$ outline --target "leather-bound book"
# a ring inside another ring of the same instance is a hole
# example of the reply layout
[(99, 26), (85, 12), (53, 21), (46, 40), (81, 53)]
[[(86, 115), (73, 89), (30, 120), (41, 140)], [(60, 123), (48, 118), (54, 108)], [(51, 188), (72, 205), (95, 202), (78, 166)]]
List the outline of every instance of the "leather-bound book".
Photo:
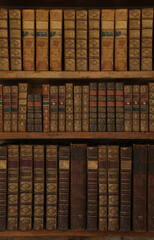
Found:
[(115, 84), (113, 82), (111, 83), (108, 82), (107, 85), (107, 131), (110, 132), (115, 132), (115, 105)]
[(36, 12), (36, 70), (44, 70), (48, 71), (49, 67), (49, 58), (48, 60), (49, 52), (49, 45), (48, 47), (49, 41), (49, 10), (45, 9), (37, 9)]
[(18, 87), (19, 89), (19, 95), (18, 112), (18, 131), (21, 132), (25, 132), (26, 130), (26, 121), (27, 115), (26, 117), (27, 109), (27, 96), (28, 84), (26, 83), (19, 83)]
[(0, 70), (9, 70), (9, 53), (8, 36), (8, 10), (3, 8), (0, 8), (0, 23), (1, 21), (0, 28)]
[(147, 145), (143, 145), (135, 144), (133, 146), (133, 209), (132, 207), (133, 214), (133, 218), (132, 230), (138, 232), (142, 232), (147, 230), (147, 160), (148, 152)]
[(147, 70), (152, 70), (153, 66), (153, 8), (143, 8), (142, 11), (142, 30), (141, 47), (141, 69), (142, 71)]
[(132, 93), (133, 97), (133, 131), (136, 132), (140, 130), (140, 110), (139, 106), (140, 96), (140, 91), (139, 87), (141, 86), (137, 85), (134, 85), (132, 86), (133, 88), (133, 95)]
[(20, 194), (19, 205), (19, 230), (26, 231), (31, 230), (32, 228), (32, 211), (33, 191), (33, 146), (31, 145), (20, 145), (20, 178), (19, 189)]
[(149, 101), (148, 103), (149, 96), (149, 92), (148, 85), (140, 85), (140, 130), (143, 132), (148, 132), (149, 130)]
[(42, 95), (40, 94), (35, 94), (34, 97), (34, 124), (35, 132), (42, 132)]
[(140, 38), (141, 20), (141, 10), (139, 9), (130, 9), (129, 12), (129, 70), (133, 71), (136, 70), (140, 71)]
[(125, 85), (124, 88), (124, 102), (125, 106), (124, 104), (125, 120), (125, 131), (130, 132), (133, 130), (133, 121), (132, 123), (133, 118), (132, 105), (132, 85)]
[(51, 132), (57, 132), (58, 130), (58, 86), (52, 86), (54, 85), (50, 86), (50, 128)]
[(98, 83), (98, 131), (101, 132), (106, 132), (106, 83)]
[(4, 128), (4, 132), (11, 132), (11, 86), (3, 86), (3, 120)]
[(3, 130), (3, 86), (4, 85), (0, 84), (0, 132), (4, 131)]
[(17, 9), (10, 9), (9, 12), (9, 19), (10, 37), (10, 54), (11, 66), (11, 70), (22, 70), (22, 60), (21, 43), (21, 10)]
[(42, 85), (43, 95), (43, 131), (45, 132), (49, 132), (50, 130), (50, 105), (49, 107), (50, 101), (50, 95), (49, 90), (50, 92), (50, 85), (48, 84), (44, 84)]
[(0, 231), (2, 231), (6, 230), (6, 217), (7, 213), (6, 209), (7, 199), (7, 146), (0, 146)]
[(131, 208), (132, 200), (131, 202), (132, 192), (132, 151), (132, 147), (121, 147), (120, 151), (121, 155), (120, 168), (120, 208), (120, 231), (123, 232), (129, 232), (131, 229)]
[(98, 191), (99, 199), (99, 211), (98, 209), (99, 217), (99, 225), (98, 229), (101, 231), (107, 231), (108, 227), (108, 213), (107, 215), (108, 209), (108, 200), (107, 196), (108, 186), (108, 160), (107, 156), (108, 156), (107, 150), (107, 146), (103, 145), (99, 145), (101, 146), (98, 146), (98, 155), (99, 165), (98, 169), (99, 173), (99, 193)]
[(23, 70), (34, 71), (35, 69), (35, 10), (33, 9), (25, 9), (23, 10), (22, 11), (22, 21), (23, 39)]
[(62, 39), (63, 17), (63, 10), (61, 9), (53, 9), (55, 10), (50, 10), (50, 70), (53, 71), (61, 71), (62, 69)]
[(73, 118), (74, 120), (73, 111), (73, 84), (71, 83), (67, 83), (65, 84), (66, 92), (66, 132), (72, 132), (73, 130)]
[(89, 95), (90, 99), (90, 132), (97, 132), (97, 83), (95, 82), (91, 83), (90, 84), (90, 97)]
[(154, 83), (150, 83), (148, 84), (149, 88), (149, 131), (152, 132), (154, 131)]
[(110, 145), (109, 147), (108, 145), (108, 231), (115, 231), (113, 232), (119, 231), (119, 146)]
[(17, 230), (18, 228), (19, 207), (19, 145), (8, 145), (8, 167), (7, 180), (8, 184), (7, 195), (7, 229), (10, 230)]
[(60, 146), (59, 149), (59, 184), (58, 203), (58, 230), (62, 230), (64, 231), (69, 229), (69, 215), (70, 197), (70, 183), (69, 185), (70, 177), (70, 146)]
[(75, 57), (75, 10), (73, 9), (71, 10), (64, 10), (64, 70), (67, 71), (75, 71), (76, 66)]
[(115, 70), (119, 70), (126, 71), (127, 69), (127, 29), (128, 13), (128, 9), (116, 9), (115, 12)]
[(46, 229), (49, 230), (53, 230), (57, 229), (57, 186), (58, 176), (57, 178), (58, 155), (57, 145), (46, 145)]
[(100, 71), (100, 10), (98, 9), (91, 9), (88, 11), (89, 23), (89, 70), (92, 71)]
[(87, 10), (76, 10), (76, 70), (79, 71), (87, 71), (87, 52)]
[(74, 87), (74, 130), (75, 132), (79, 132), (81, 131), (82, 119), (81, 111), (82, 105), (82, 86), (78, 85), (77, 85), (75, 86)]
[(82, 88), (82, 131), (87, 132), (89, 131), (89, 85), (83, 85)]
[(116, 131), (119, 132), (124, 132), (124, 85), (121, 81), (120, 83), (116, 83)]
[(153, 205), (154, 201), (154, 166), (153, 168), (154, 164), (154, 145), (149, 145), (148, 148), (148, 203), (147, 210), (148, 208), (147, 213), (148, 213), (147, 220), (148, 221), (147, 224), (148, 227), (147, 228), (148, 231), (154, 231), (154, 203)]
[(34, 118), (35, 120), (34, 115), (34, 94), (28, 94), (27, 99), (27, 131), (30, 132), (34, 132)]
[(113, 63), (114, 45), (114, 25), (115, 19), (114, 21), (115, 15), (115, 10), (111, 9), (102, 9), (101, 12), (101, 69), (102, 71), (107, 70), (113, 71)]
[(90, 231), (97, 231), (98, 227), (98, 152), (97, 147), (87, 147), (87, 230)]
[(59, 86), (59, 110), (58, 108), (59, 112), (58, 120), (59, 130), (61, 132), (65, 132), (66, 126), (65, 128), (66, 118), (65, 114), (66, 110), (66, 105), (65, 96), (66, 98), (65, 94), (66, 96), (65, 91), (65, 86)]
[(85, 144), (71, 144), (71, 191), (70, 189), (71, 194), (70, 213), (70, 228), (73, 230), (77, 230), (86, 229), (86, 209), (87, 201), (86, 197), (87, 193), (87, 165), (87, 145)]
[(17, 132), (18, 120), (18, 86), (11, 86), (11, 121), (12, 119), (11, 124), (11, 128), (12, 132)]
[(33, 229), (36, 230), (43, 230), (44, 226), (44, 181), (45, 177), (44, 172), (44, 156), (45, 158), (44, 149), (44, 145), (34, 145), (34, 193), (33, 200), (34, 198), (33, 213)]

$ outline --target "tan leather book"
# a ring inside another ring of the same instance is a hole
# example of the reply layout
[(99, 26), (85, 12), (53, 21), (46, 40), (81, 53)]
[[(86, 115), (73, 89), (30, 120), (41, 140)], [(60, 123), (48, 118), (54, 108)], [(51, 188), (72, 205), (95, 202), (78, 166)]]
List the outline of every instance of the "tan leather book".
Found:
[(66, 132), (72, 132), (73, 130), (73, 122), (74, 118), (73, 109), (73, 84), (71, 83), (67, 83), (65, 84), (66, 90)]
[(79, 132), (81, 131), (81, 118), (82, 114), (81, 116), (82, 99), (82, 86), (77, 85), (79, 86), (74, 86), (74, 131)]
[(28, 84), (26, 83), (19, 83), (18, 87), (19, 89), (19, 95), (18, 112), (18, 131), (21, 132), (26, 132), (26, 127), (27, 111), (27, 96)]
[(82, 131), (87, 132), (89, 131), (89, 85), (83, 85), (82, 88)]
[(66, 124), (66, 120), (65, 122), (66, 116), (65, 114), (66, 110), (65, 95), (66, 95), (65, 92), (65, 86), (59, 86), (59, 97), (58, 95), (59, 99), (58, 98), (59, 102), (59, 110), (58, 108), (59, 114), (58, 119), (59, 127), (59, 131), (61, 132), (65, 132)]
[(43, 131), (45, 132), (49, 132), (50, 130), (50, 85), (48, 84), (44, 84), (42, 85), (43, 95)]
[(139, 104), (140, 96), (140, 89), (139, 87), (141, 86), (137, 85), (133, 85), (132, 88), (133, 86), (133, 100), (132, 98), (133, 102), (132, 100), (133, 105), (132, 103), (133, 107), (133, 120), (132, 118), (133, 124), (133, 131), (136, 132), (140, 130), (140, 108)]
[(124, 101), (125, 103), (124, 108), (125, 127), (125, 131), (127, 132), (131, 132), (133, 129), (133, 113), (132, 104), (133, 106), (132, 100), (133, 102), (132, 95), (132, 85), (125, 85), (124, 88)]

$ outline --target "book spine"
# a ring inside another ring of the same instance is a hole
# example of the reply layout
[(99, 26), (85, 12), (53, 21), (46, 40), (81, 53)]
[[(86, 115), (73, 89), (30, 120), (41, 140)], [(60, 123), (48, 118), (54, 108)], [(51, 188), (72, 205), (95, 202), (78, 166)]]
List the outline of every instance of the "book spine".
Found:
[(34, 132), (34, 95), (32, 94), (28, 94), (27, 101), (27, 131), (30, 132)]
[(149, 94), (148, 85), (141, 85), (140, 88), (140, 130), (144, 132), (144, 131), (147, 132), (149, 131), (149, 100), (148, 102), (149, 98)]
[(125, 131), (127, 132), (131, 132), (133, 128), (132, 118), (133, 120), (132, 114), (133, 116), (132, 111), (132, 86), (130, 85), (125, 85), (124, 88), (124, 94), (125, 110), (124, 108), (125, 114)]
[(106, 83), (98, 83), (98, 131), (101, 132), (106, 132)]
[(11, 86), (11, 120), (12, 118), (11, 124), (11, 128), (12, 132), (17, 132), (18, 120), (18, 86)]
[(21, 10), (17, 9), (10, 9), (9, 12), (9, 17), (10, 35), (10, 52), (11, 66), (11, 70), (22, 70), (22, 61), (21, 44)]
[(58, 130), (58, 86), (52, 86), (54, 85), (50, 86), (50, 128), (51, 132), (57, 132)]
[(97, 132), (97, 84), (96, 82), (94, 83), (90, 83), (90, 132)]
[(3, 132), (3, 86), (4, 85), (0, 84), (0, 132)]
[(148, 87), (149, 85), (149, 130), (150, 132), (154, 131), (154, 116), (153, 118), (154, 114), (154, 83), (149, 83)]
[(92, 71), (100, 71), (100, 10), (98, 9), (93, 9), (88, 11), (89, 23), (89, 70)]
[(26, 83), (19, 83), (19, 96), (18, 113), (18, 131), (21, 132), (26, 132), (26, 121), (27, 115), (26, 117), (27, 109), (27, 94), (28, 84)]
[(107, 83), (107, 131), (110, 132), (115, 132), (115, 84), (113, 83)]
[(69, 208), (70, 204), (69, 200), (70, 190), (69, 184), (70, 178), (70, 147), (68, 146), (60, 146), (59, 149), (59, 184), (58, 203), (58, 230), (68, 230), (69, 226)]
[(136, 132), (140, 130), (140, 110), (139, 106), (140, 96), (139, 85), (134, 85), (132, 86), (133, 88), (133, 131)]
[(3, 114), (4, 128), (4, 132), (10, 132), (11, 130), (11, 86), (3, 86)]
[(34, 121), (35, 125), (34, 123), (35, 128), (35, 132), (42, 132), (42, 95), (40, 94), (35, 94), (34, 97)]
[(98, 225), (98, 158), (97, 147), (87, 147), (87, 230), (92, 231), (97, 231)]
[(78, 85), (76, 86), (74, 86), (74, 131), (76, 132), (80, 132), (81, 130), (81, 116), (82, 118), (81, 114), (82, 100), (82, 95), (80, 94), (82, 94), (81, 90), (82, 92), (82, 87)]
[(82, 88), (82, 131), (87, 132), (89, 131), (89, 85), (83, 85)]
[(72, 132), (73, 130), (73, 122), (74, 118), (73, 111), (73, 84), (71, 83), (67, 83), (65, 84), (66, 90), (66, 132)]
[(34, 71), (35, 69), (35, 29), (34, 25), (35, 19), (35, 10), (33, 9), (26, 9), (22, 10), (22, 21), (23, 39), (23, 70)]
[(57, 166), (58, 162), (57, 157), (58, 156), (57, 147), (56, 145), (46, 145), (46, 229), (49, 230), (53, 230), (57, 229), (57, 178)]
[(8, 181), (7, 206), (7, 229), (10, 230), (17, 230), (18, 228), (19, 206), (18, 208), (19, 204), (19, 145), (8, 145), (8, 176), (7, 183)]
[(50, 130), (50, 111), (49, 107), (50, 99), (50, 92), (49, 94), (50, 89), (50, 85), (48, 84), (44, 84), (42, 85), (43, 95), (43, 131), (45, 132), (49, 132)]
[(147, 226), (148, 224), (148, 229), (146, 230), (150, 231), (154, 231), (154, 220), (153, 222), (154, 216), (154, 203), (153, 205), (154, 199), (154, 190), (153, 192), (154, 186), (154, 145), (149, 145), (148, 148), (148, 176), (147, 174), (148, 178), (148, 201), (147, 212), (148, 210), (147, 216), (148, 214), (147, 218), (148, 222)]
[(66, 128), (65, 129), (66, 119), (65, 115), (66, 111), (66, 105), (65, 96), (66, 98), (65, 93), (65, 86), (59, 86), (59, 110), (58, 108), (59, 112), (59, 118), (58, 116), (59, 121), (59, 131), (61, 132), (65, 132)]
[(76, 64), (75, 61), (75, 10), (71, 9), (73, 10), (64, 10), (64, 67), (65, 71), (75, 71)]
[(119, 132), (124, 132), (124, 85), (121, 81), (121, 83), (116, 83), (116, 131)]

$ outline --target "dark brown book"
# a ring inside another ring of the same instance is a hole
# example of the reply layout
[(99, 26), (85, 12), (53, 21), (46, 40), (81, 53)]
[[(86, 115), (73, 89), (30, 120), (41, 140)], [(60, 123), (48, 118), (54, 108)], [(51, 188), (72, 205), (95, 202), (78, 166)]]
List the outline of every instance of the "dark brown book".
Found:
[(3, 86), (3, 118), (4, 132), (11, 132), (11, 86)]
[(82, 86), (76, 85), (78, 86), (74, 86), (74, 131), (77, 132), (81, 132), (82, 120), (81, 110), (82, 106)]
[(133, 129), (133, 121), (132, 123), (133, 118), (132, 105), (132, 85), (125, 85), (124, 88), (124, 110), (125, 114), (124, 112), (125, 116), (125, 131), (127, 132), (131, 132)]
[(106, 83), (98, 83), (98, 131), (101, 132), (106, 132)]
[(27, 131), (30, 132), (34, 132), (34, 94), (28, 94), (27, 99)]
[(149, 98), (149, 90), (148, 85), (140, 85), (140, 128), (141, 132), (148, 132), (149, 130), (149, 100), (148, 102)]
[(133, 131), (136, 132), (140, 130), (140, 108), (139, 104), (140, 98), (140, 89), (139, 87), (141, 86), (137, 85), (133, 85), (133, 120), (132, 118), (133, 126)]
[(82, 131), (84, 132), (88, 132), (89, 130), (89, 86), (87, 85), (83, 85), (82, 88)]
[(90, 97), (89, 95), (90, 99), (90, 132), (97, 132), (97, 83), (95, 82), (91, 83), (90, 84)]
[(35, 132), (42, 132), (42, 95), (40, 94), (35, 94), (34, 97), (34, 124)]
[(116, 131), (119, 132), (124, 132), (124, 85), (121, 81), (120, 83), (116, 83)]
[(58, 130), (58, 86), (56, 86), (52, 85), (51, 87), (50, 85), (50, 128), (51, 132), (57, 132)]
[(0, 84), (0, 132), (4, 131), (3, 130), (3, 86), (4, 85)]
[(48, 84), (44, 84), (42, 85), (43, 95), (43, 131), (45, 132), (49, 132), (50, 128), (50, 106), (49, 108), (50, 104), (50, 92), (49, 94), (50, 89), (50, 85)]
[(150, 132), (154, 132), (154, 83), (150, 83), (148, 84), (149, 88), (149, 130)]
[(65, 117), (66, 109), (66, 99), (65, 101), (66, 95), (65, 90), (65, 86), (59, 86), (59, 107), (58, 111), (59, 113), (58, 119), (59, 131), (61, 132), (65, 132), (66, 126), (65, 127), (66, 121), (66, 115)]
[(150, 231), (154, 231), (154, 145), (149, 145), (148, 148), (148, 205), (147, 207), (148, 219), (147, 219), (148, 221), (147, 226), (148, 224), (148, 229), (146, 230)]
[(110, 132), (115, 132), (115, 85), (112, 81), (112, 83), (107, 83), (107, 131)]
[(18, 124), (18, 86), (11, 86), (11, 128), (12, 132), (17, 132)]

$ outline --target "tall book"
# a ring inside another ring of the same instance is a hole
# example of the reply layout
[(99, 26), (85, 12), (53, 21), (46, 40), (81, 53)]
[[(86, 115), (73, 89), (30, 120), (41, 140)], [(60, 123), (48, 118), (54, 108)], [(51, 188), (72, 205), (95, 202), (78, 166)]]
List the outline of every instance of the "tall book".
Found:
[(58, 119), (58, 123), (59, 129), (58, 129), (60, 132), (64, 132), (66, 128), (65, 126), (66, 120), (65, 111), (66, 113), (66, 100), (65, 102), (66, 95), (65, 86), (59, 86), (59, 106), (58, 110), (59, 114)]
[(0, 132), (4, 131), (3, 130), (3, 86), (4, 85), (0, 84)]
[(139, 9), (130, 9), (129, 12), (129, 70), (140, 70), (140, 38), (141, 20), (141, 10)]
[(128, 9), (116, 9), (115, 12), (115, 70), (119, 70), (126, 71), (127, 69), (127, 27), (128, 13)]
[(50, 128), (51, 132), (57, 132), (58, 130), (58, 86), (52, 86), (54, 85), (50, 86)]
[(35, 94), (34, 97), (34, 126), (35, 132), (42, 132), (42, 95), (40, 94)]
[(49, 66), (48, 62), (49, 62), (48, 58), (49, 54), (49, 46), (48, 48), (49, 41), (49, 10), (45, 9), (37, 9), (36, 12), (36, 70), (44, 70), (48, 71)]
[(129, 232), (131, 229), (131, 205), (132, 201), (131, 200), (132, 192), (131, 188), (132, 182), (132, 147), (121, 147), (120, 152), (120, 157), (121, 155), (120, 162), (120, 191), (121, 189), (120, 196), (120, 231), (123, 232)]
[(33, 149), (32, 145), (20, 145), (20, 176), (19, 191), (20, 195), (19, 202), (19, 230), (26, 231), (31, 230), (32, 228), (32, 209), (33, 189)]
[(62, 23), (63, 19), (63, 10), (61, 9), (53, 9), (55, 10), (50, 10), (50, 70), (53, 71), (61, 71), (62, 69), (62, 33), (63, 27)]
[(110, 132), (115, 132), (115, 84), (113, 82), (111, 83), (108, 82), (107, 85), (107, 131)]
[(89, 85), (83, 85), (82, 88), (82, 131), (87, 132), (89, 131)]
[(76, 64), (75, 59), (75, 24), (75, 10), (73, 9), (71, 10), (64, 10), (64, 67), (65, 71), (75, 71)]
[(11, 128), (12, 132), (17, 132), (18, 120), (18, 86), (11, 86)]
[(140, 85), (140, 130), (144, 132), (144, 131), (147, 132), (149, 131), (149, 120), (148, 122), (149, 116), (149, 103), (148, 105), (149, 101), (148, 102), (149, 98), (149, 92), (148, 85)]
[(77, 85), (75, 86), (74, 87), (74, 131), (76, 132), (80, 132), (81, 130), (82, 117), (81, 113), (82, 103), (82, 86)]
[(89, 99), (90, 97), (89, 101), (90, 99), (90, 130), (89, 128), (90, 132), (97, 132), (97, 83), (95, 82), (91, 83), (90, 81), (90, 94)]
[(97, 147), (87, 147), (87, 230), (92, 231), (97, 231), (98, 225), (98, 152)]
[(148, 87), (149, 85), (149, 130), (150, 132), (154, 131), (154, 83), (149, 83)]
[(125, 115), (124, 113), (125, 117), (125, 131), (127, 132), (131, 132), (133, 129), (133, 121), (132, 123), (133, 118), (132, 105), (132, 85), (125, 85), (124, 88), (124, 105), (125, 103), (124, 107)]
[(4, 132), (10, 132), (11, 130), (11, 86), (3, 86), (3, 120), (4, 128)]
[(116, 83), (116, 98), (115, 96), (116, 100), (116, 131), (119, 132), (123, 132), (124, 130), (124, 85), (121, 81), (120, 83)]
[(9, 18), (10, 36), (10, 52), (11, 66), (11, 70), (22, 70), (22, 60), (21, 43), (21, 10), (17, 9), (10, 9), (9, 12)]
[(34, 71), (35, 69), (35, 26), (34, 21), (35, 23), (35, 10), (33, 9), (26, 9), (22, 10), (22, 21), (23, 39), (23, 70)]
[(98, 131), (102, 132), (106, 132), (106, 83), (98, 83)]
[(49, 230), (53, 230), (57, 229), (57, 186), (58, 188), (57, 183), (58, 179), (57, 172), (58, 160), (57, 158), (58, 154), (57, 145), (46, 145), (46, 229)]
[(27, 111), (27, 96), (28, 84), (26, 83), (19, 83), (18, 87), (19, 89), (19, 95), (18, 112), (18, 131), (21, 132), (25, 132), (26, 130), (26, 125), (27, 113), (26, 115)]
[(92, 71), (100, 71), (100, 10), (98, 9), (91, 9), (88, 11), (89, 27), (89, 70)]
[(70, 178), (70, 147), (68, 146), (59, 146), (59, 184), (58, 203), (58, 230), (68, 230), (69, 226), (69, 212), (70, 200), (69, 202), (70, 190), (69, 184)]
[(86, 185), (87, 175), (86, 171), (87, 167), (87, 145), (85, 144), (72, 144), (71, 147), (71, 190), (70, 188), (71, 195), (71, 199), (70, 208), (71, 206), (70, 212), (71, 210), (70, 217), (70, 227), (72, 230), (79, 229), (86, 229), (86, 200), (87, 190)]
[(140, 111), (139, 104), (140, 96), (139, 85), (134, 85), (132, 86), (133, 88), (133, 131), (135, 132), (140, 130)]
[(9, 70), (9, 53), (8, 36), (8, 10), (3, 8), (0, 8), (0, 23), (1, 21), (0, 28), (0, 70)]
[(34, 115), (34, 94), (28, 94), (27, 99), (27, 131), (30, 132), (34, 132), (34, 118), (35, 120)]
[(8, 176), (7, 180), (8, 184), (7, 197), (7, 229), (10, 230), (17, 230), (18, 228), (19, 206), (18, 208), (19, 204), (19, 145), (8, 145)]
[(142, 71), (147, 70), (152, 70), (153, 64), (153, 8), (143, 8), (142, 11), (142, 31), (141, 48), (141, 69)]
[(71, 83), (67, 83), (65, 84), (66, 90), (66, 132), (72, 132), (73, 130), (73, 118), (74, 120), (73, 111), (73, 84)]
[(149, 145), (148, 148), (148, 190), (147, 188), (148, 194), (148, 204), (147, 208), (148, 214), (147, 213), (148, 229), (146, 230), (150, 231), (154, 231), (154, 204), (153, 206), (154, 198), (154, 167), (153, 169), (154, 163), (154, 145)]
[(44, 84), (42, 85), (43, 97), (43, 131), (45, 132), (49, 132), (50, 128), (50, 105), (49, 107), (50, 101), (50, 85), (48, 84)]

